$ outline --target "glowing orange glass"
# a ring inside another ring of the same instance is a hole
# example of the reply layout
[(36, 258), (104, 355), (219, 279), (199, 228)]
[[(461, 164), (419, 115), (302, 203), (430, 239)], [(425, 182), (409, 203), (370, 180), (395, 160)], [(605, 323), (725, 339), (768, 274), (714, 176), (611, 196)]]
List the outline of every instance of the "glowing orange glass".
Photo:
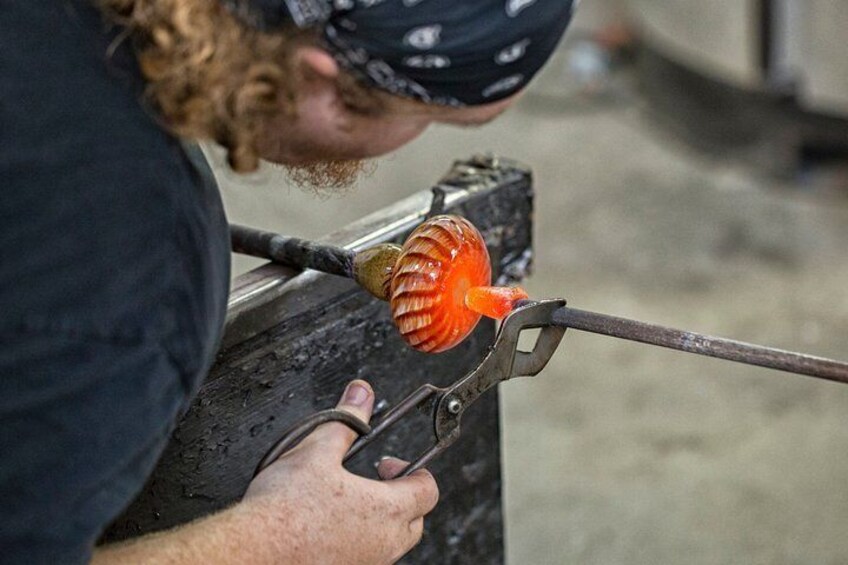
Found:
[(457, 216), (436, 216), (419, 226), (406, 241), (392, 271), (390, 287), (390, 301), (393, 318), (403, 338), (415, 349), (428, 352), (441, 352), (456, 346), (474, 329), (482, 314), (494, 318), (502, 318), (510, 311), (514, 302), (528, 296), (521, 289), (491, 287), (491, 270), (490, 259), (482, 235), (469, 221)]

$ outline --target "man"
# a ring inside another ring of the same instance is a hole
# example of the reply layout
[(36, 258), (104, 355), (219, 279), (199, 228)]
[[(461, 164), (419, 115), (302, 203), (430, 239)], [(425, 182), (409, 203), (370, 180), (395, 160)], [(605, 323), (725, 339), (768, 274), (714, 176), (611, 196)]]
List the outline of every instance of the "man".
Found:
[[(123, 0), (0, 1), (0, 173), (3, 195), (0, 217), (0, 543), (2, 561), (34, 563), (194, 562), (211, 563), (384, 563), (396, 560), (419, 540), (425, 516), (439, 497), (435, 483), (427, 471), (392, 480), (404, 463), (388, 458), (378, 468), (385, 481), (371, 481), (345, 472), (340, 459), (354, 438), (349, 430), (334, 423), (321, 428), (252, 481), (242, 501), (227, 510), (174, 530), (95, 550), (98, 535), (137, 494), (212, 361), (222, 329), (229, 276), (228, 230), (216, 187), (197, 149), (179, 142), (212, 139), (225, 146), (234, 171), (253, 171), (261, 158), (281, 164), (302, 182), (333, 186), (352, 183), (363, 159), (387, 153), (416, 137), (431, 123), (482, 124), (504, 111), (550, 55), (571, 18), (570, 0)], [(368, 420), (374, 396), (366, 382), (353, 381), (338, 406)]]

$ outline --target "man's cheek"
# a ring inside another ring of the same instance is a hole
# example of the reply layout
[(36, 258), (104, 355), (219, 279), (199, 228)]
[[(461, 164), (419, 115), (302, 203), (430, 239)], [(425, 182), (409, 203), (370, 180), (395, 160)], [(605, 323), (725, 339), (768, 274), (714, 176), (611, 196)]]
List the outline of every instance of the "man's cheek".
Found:
[(427, 129), (427, 124), (394, 124), (388, 127), (373, 131), (363, 146), (367, 148), (371, 154), (362, 157), (372, 157), (391, 152), (405, 145), (420, 136)]

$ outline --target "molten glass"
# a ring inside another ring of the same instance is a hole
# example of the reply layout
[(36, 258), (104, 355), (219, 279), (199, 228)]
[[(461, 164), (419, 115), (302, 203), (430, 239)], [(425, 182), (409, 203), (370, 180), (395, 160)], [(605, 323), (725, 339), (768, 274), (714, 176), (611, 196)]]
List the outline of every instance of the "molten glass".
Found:
[(405, 243), (392, 273), (390, 299), (392, 315), (403, 338), (415, 349), (427, 352), (441, 352), (456, 346), (471, 332), (479, 321), (481, 315), (466, 306), (466, 294), (471, 288), (491, 285), (491, 268), (489, 256), (482, 235), (471, 223), (460, 217), (443, 215), (431, 218), (415, 229)]
[(515, 303), (520, 300), (529, 298), (528, 294), (522, 289), (518, 287), (503, 287), (482, 286), (470, 288), (466, 294), (465, 301), (466, 306), (473, 311), (488, 317), (500, 320), (504, 318), (513, 308)]

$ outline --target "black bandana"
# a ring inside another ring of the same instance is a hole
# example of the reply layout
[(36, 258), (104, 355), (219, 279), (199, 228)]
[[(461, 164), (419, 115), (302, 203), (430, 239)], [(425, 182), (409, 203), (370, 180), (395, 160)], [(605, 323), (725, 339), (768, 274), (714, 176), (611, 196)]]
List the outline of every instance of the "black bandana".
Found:
[[(545, 63), (557, 45), (571, 18), (574, 0), (246, 0), (247, 10), (238, 12), (253, 25), (265, 29), (275, 29), (289, 21), (300, 27), (323, 26), (324, 38), (340, 65), (374, 85), (389, 92), (429, 103), (453, 106), (486, 104), (508, 97), (523, 88)], [(243, 5), (237, 0), (222, 0), (229, 5)]]

